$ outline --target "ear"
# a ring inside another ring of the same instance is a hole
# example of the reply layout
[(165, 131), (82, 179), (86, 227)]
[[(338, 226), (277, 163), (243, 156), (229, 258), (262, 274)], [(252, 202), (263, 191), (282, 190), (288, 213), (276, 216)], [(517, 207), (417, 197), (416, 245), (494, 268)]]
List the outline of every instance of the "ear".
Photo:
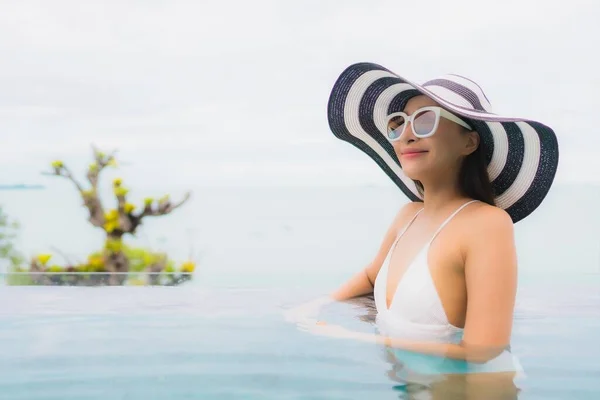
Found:
[(466, 139), (465, 140), (465, 144), (463, 148), (463, 155), (467, 156), (468, 155), (474, 152), (478, 147), (480, 143), (480, 138), (479, 134), (475, 131), (467, 131), (465, 134)]

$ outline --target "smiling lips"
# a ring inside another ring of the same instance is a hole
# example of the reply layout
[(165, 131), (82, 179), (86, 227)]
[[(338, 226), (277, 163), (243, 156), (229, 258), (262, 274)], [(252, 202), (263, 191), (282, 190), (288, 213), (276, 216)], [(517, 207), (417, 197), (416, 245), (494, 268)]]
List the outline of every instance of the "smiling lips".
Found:
[(406, 157), (411, 158), (419, 156), (427, 152), (428, 151), (423, 150), (413, 149), (407, 149), (401, 153), (402, 157)]

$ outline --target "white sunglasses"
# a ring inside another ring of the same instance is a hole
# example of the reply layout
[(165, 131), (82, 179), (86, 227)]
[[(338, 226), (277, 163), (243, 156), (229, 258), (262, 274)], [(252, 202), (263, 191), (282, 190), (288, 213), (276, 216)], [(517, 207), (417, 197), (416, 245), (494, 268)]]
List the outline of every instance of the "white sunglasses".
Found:
[(408, 122), (410, 122), (412, 131), (415, 137), (420, 138), (424, 138), (432, 136), (438, 128), (440, 117), (443, 117), (464, 127), (472, 131), (472, 128), (463, 120), (440, 107), (434, 106), (427, 106), (417, 110), (410, 116), (403, 112), (397, 112), (390, 114), (387, 118), (387, 125), (386, 138), (391, 142), (399, 140), (405, 129)]

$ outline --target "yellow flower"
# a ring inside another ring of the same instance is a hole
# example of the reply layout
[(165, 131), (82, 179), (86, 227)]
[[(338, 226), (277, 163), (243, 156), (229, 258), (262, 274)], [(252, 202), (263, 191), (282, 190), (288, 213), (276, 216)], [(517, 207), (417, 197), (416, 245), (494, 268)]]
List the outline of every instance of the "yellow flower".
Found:
[(193, 273), (195, 269), (195, 263), (191, 261), (187, 261), (183, 263), (181, 267), (181, 271), (185, 273)]
[(49, 260), (51, 259), (52, 255), (50, 254), (39, 254), (37, 257), (38, 261), (43, 265), (46, 265)]
[(89, 165), (89, 170), (93, 172), (97, 170), (98, 168), (98, 164), (95, 162), (94, 162)]
[(121, 196), (126, 196), (129, 191), (129, 190), (123, 187), (117, 186), (114, 190), (115, 195), (120, 197)]
[(118, 218), (118, 210), (116, 209), (110, 209), (109, 211), (105, 213), (105, 220), (110, 221), (116, 221)]
[(156, 257), (154, 254), (150, 253), (145, 253), (142, 258), (145, 265), (148, 266), (152, 264), (156, 261)]
[(119, 186), (122, 184), (122, 178), (115, 178), (113, 181), (113, 185), (118, 187)]
[(108, 160), (107, 165), (107, 166), (116, 167), (118, 166), (116, 159), (113, 157), (112, 157)]
[(57, 273), (64, 272), (64, 270), (61, 266), (55, 265), (48, 267), (48, 272)]
[(88, 264), (93, 267), (95, 268), (99, 268), (104, 266), (104, 258), (101, 256), (96, 255), (88, 257)]
[(145, 206), (149, 206), (153, 203), (154, 199), (149, 197), (148, 197), (144, 199), (144, 204)]
[(165, 195), (159, 199), (159, 203), (161, 203), (161, 204), (166, 202), (169, 201), (169, 195), (167, 194)]
[(124, 209), (125, 213), (129, 214), (135, 210), (136, 206), (134, 204), (130, 203), (126, 203), (124, 206)]
[(56, 169), (59, 169), (63, 167), (64, 165), (62, 161), (58, 160), (57, 160), (53, 162), (52, 163), (52, 167)]
[(108, 221), (104, 224), (104, 228), (106, 232), (111, 233), (118, 228), (119, 228), (119, 223), (116, 221)]

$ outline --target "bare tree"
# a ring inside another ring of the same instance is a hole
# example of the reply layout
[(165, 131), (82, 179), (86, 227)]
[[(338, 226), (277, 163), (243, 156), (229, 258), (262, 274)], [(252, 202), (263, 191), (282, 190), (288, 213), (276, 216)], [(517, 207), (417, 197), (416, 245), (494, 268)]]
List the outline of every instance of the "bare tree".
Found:
[[(156, 201), (151, 198), (146, 198), (140, 211), (136, 211), (136, 206), (127, 201), (128, 189), (124, 187), (120, 179), (114, 179), (113, 184), (113, 191), (116, 198), (117, 208), (107, 210), (102, 203), (98, 191), (99, 178), (102, 171), (107, 167), (117, 165), (115, 152), (105, 154), (92, 145), (94, 160), (88, 169), (86, 176), (88, 184), (85, 186), (76, 179), (69, 168), (61, 161), (52, 162), (52, 171), (43, 173), (44, 175), (59, 176), (70, 180), (75, 186), (82, 198), (83, 202), (89, 213), (88, 221), (94, 226), (104, 230), (106, 234), (106, 243), (103, 256), (106, 271), (123, 273), (129, 271), (129, 262), (122, 249), (122, 239), (125, 234), (135, 235), (136, 231), (146, 218), (161, 216), (169, 214), (189, 200), (191, 193), (187, 192), (179, 202), (172, 202), (167, 195)], [(126, 274), (111, 274), (109, 283), (122, 285), (126, 279)]]

